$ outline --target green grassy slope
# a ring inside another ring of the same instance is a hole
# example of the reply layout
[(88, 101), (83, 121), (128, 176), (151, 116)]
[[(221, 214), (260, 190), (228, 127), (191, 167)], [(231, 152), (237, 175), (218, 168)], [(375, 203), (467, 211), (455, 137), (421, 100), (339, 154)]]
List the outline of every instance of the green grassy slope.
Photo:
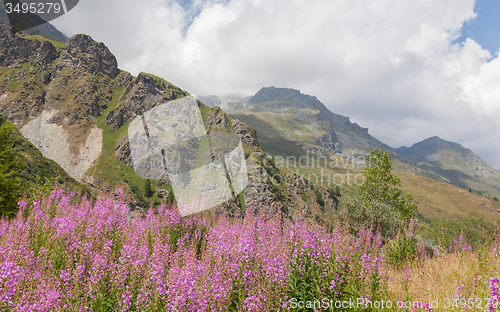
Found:
[[(57, 163), (43, 156), (41, 152), (31, 143), (23, 137), (21, 133), (16, 128), (13, 133), (14, 143), (14, 150), (19, 153), (23, 160), (23, 168), (20, 173), (21, 175), (22, 184), (25, 185), (30, 182), (33, 183), (37, 182), (37, 178), (41, 181), (56, 181), (67, 186), (69, 188), (75, 188), (83, 191), (87, 189), (85, 186), (79, 183), (68, 175)], [(0, 117), (0, 126), (5, 120), (1, 115)]]

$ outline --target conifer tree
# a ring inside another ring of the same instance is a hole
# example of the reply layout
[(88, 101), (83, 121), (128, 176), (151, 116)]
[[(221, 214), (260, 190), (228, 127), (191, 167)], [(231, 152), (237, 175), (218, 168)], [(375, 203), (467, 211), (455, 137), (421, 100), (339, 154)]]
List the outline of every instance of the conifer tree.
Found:
[(148, 199), (149, 198), (153, 197), (154, 193), (154, 191), (153, 191), (151, 186), (151, 182), (148, 178), (145, 182), (145, 195)]
[(14, 144), (14, 138), (12, 137), (12, 133), (15, 127), (11, 122), (4, 121), (0, 116), (0, 216), (14, 217), (17, 211), (17, 204), (22, 194), (21, 182), (20, 180), (19, 173), (21, 169), (22, 163), (20, 158), (13, 148)]

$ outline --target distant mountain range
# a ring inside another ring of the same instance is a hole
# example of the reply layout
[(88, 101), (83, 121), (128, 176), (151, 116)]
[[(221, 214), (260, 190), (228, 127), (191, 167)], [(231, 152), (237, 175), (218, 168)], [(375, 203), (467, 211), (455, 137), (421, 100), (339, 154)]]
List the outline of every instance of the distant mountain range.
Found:
[(410, 147), (392, 148), (370, 135), (367, 129), (349, 121), (348, 117), (333, 113), (314, 96), (306, 95), (297, 90), (286, 88), (264, 87), (246, 101), (228, 103), (225, 109), (232, 117), (237, 118), (245, 122), (249, 127), (257, 130), (259, 140), (266, 151), (279, 155), (302, 155), (306, 152), (319, 155), (331, 155), (336, 154), (344, 157), (366, 155), (375, 147), (392, 151), (393, 163), (397, 170), (405, 171), (455, 185), (464, 188), (496, 196), (500, 195), (500, 172), (489, 166), (470, 150), (465, 148), (459, 144), (446, 141), (436, 137), (429, 138)]
[(213, 95), (209, 96), (197, 96), (204, 104), (210, 107), (218, 106), (219, 107), (223, 109), (224, 109), (228, 106), (227, 105), (232, 103), (233, 102), (243, 102), (247, 101), (252, 97), (246, 97), (238, 95), (232, 94), (228, 94), (230, 95), (220, 96)]

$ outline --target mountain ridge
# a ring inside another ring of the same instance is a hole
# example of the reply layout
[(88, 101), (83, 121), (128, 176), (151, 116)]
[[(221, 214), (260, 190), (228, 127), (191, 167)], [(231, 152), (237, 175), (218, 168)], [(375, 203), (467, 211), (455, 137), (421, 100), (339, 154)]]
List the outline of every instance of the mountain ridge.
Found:
[[(299, 144), (302, 149), (313, 151), (318, 154), (322, 152), (317, 148), (322, 149), (326, 152), (331, 152), (347, 156), (352, 155), (357, 156), (366, 155), (368, 150), (378, 147), (388, 149), (387, 145), (368, 134), (368, 129), (351, 122), (349, 117), (333, 113), (314, 96), (303, 94), (299, 90), (287, 88), (263, 87), (252, 97), (247, 102), (239, 103), (229, 103), (226, 109), (230, 114), (243, 118), (243, 114), (253, 113), (255, 118), (274, 120), (273, 116), (263, 116), (267, 113), (282, 114), (282, 118), (287, 115), (290, 123), (299, 123), (293, 126), (298, 129), (305, 124), (313, 125), (307, 129), (303, 129), (295, 131), (310, 132), (316, 132), (313, 136), (309, 136), (308, 144)], [(283, 135), (290, 143), (294, 141), (294, 134)], [(248, 117), (247, 124), (252, 127), (252, 122)], [(268, 132), (273, 132), (270, 128)]]
[[(404, 146), (392, 150), (409, 160), (419, 168), (430, 170), (442, 175), (452, 183), (465, 188), (470, 188), (476, 191), (484, 191), (498, 195), (500, 192), (500, 171), (490, 166), (471, 150), (462, 146), (461, 144), (444, 140), (437, 136), (433, 136), (416, 143), (409, 147)], [(490, 185), (494, 189), (481, 189), (479, 185), (481, 182)]]
[[(302, 94), (299, 90), (287, 88), (263, 87), (248, 101), (236, 103), (229, 103), (226, 109), (230, 115), (242, 120), (260, 133), (264, 148), (274, 154), (285, 154), (288, 150), (297, 151), (293, 146), (300, 148), (308, 153), (324, 156), (340, 155), (345, 158), (366, 156), (374, 147), (388, 150), (393, 158), (393, 167), (397, 170), (428, 177), (463, 188), (496, 196), (500, 193), (500, 172), (489, 166), (470, 150), (457, 143), (445, 141), (436, 136), (429, 138), (410, 147), (393, 148), (369, 135), (368, 130), (350, 121), (348, 117), (333, 113), (314, 96)], [(283, 152), (286, 147), (287, 151)]]

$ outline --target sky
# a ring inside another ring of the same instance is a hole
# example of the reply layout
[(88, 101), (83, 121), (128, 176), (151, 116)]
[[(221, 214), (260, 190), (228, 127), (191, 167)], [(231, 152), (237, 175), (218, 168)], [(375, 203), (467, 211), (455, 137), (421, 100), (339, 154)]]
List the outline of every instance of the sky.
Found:
[(368, 128), (371, 135), (393, 147), (408, 146), (432, 136), (459, 143), (471, 149), (490, 165), (500, 170), (500, 23), (497, 18), (500, 12), (500, 0), (426, 0), (413, 1), (391, 0), (177, 0), (105, 0), (82, 0), (75, 8), (51, 23), (69, 36), (82, 32), (107, 45), (117, 58), (120, 68), (136, 75), (142, 71), (152, 73), (165, 79), (194, 95), (214, 95), (237, 94), (244, 96), (255, 94), (260, 88), (269, 86), (293, 88), (315, 96), (333, 112), (347, 116), (363, 127)]

